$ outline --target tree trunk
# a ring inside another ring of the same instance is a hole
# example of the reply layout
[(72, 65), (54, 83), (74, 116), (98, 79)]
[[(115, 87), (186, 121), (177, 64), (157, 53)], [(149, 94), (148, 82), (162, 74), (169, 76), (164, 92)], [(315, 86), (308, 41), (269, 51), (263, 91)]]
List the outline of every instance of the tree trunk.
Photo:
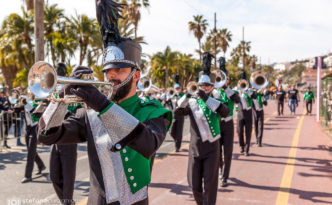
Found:
[(29, 12), (29, 10), (33, 10), (34, 8), (34, 0), (25, 0), (27, 9)]
[(199, 53), (200, 61), (202, 61), (201, 54), (201, 43), (200, 39), (198, 39), (199, 45)]
[(8, 85), (9, 89), (11, 89), (13, 87), (13, 83), (16, 77), (16, 75), (18, 71), (17, 67), (15, 66), (12, 66), (8, 67), (3, 67), (2, 69), (2, 73), (4, 77), (5, 84)]
[(165, 72), (165, 89), (169, 88), (168, 87), (168, 68), (166, 65)]
[(34, 31), (36, 43), (35, 50), (35, 62), (44, 60), (44, 0), (34, 0), (34, 5), (35, 11), (34, 15), (35, 25)]

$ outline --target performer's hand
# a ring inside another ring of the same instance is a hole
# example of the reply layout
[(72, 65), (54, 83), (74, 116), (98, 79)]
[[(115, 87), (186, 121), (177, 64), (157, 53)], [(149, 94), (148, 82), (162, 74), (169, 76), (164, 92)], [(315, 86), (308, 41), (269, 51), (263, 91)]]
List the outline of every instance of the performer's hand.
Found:
[[(69, 77), (72, 78), (77, 79), (81, 79), (83, 75), (88, 74), (92, 74), (93, 72), (90, 68), (83, 66), (76, 66), (72, 72)], [(65, 93), (67, 95), (72, 95), (71, 90), (73, 88), (77, 89), (77, 86), (72, 84), (68, 84), (70, 85), (65, 85), (59, 92), (59, 97), (63, 98)]]
[(197, 94), (204, 102), (207, 101), (208, 97), (208, 96), (205, 92), (204, 90), (199, 89), (198, 93)]
[(95, 86), (89, 85), (81, 85), (76, 88), (72, 88), (70, 92), (82, 98), (85, 103), (90, 107), (95, 110), (95, 111), (100, 112), (106, 108), (110, 103), (110, 102), (105, 95), (102, 94)]
[(85, 74), (92, 74), (93, 72), (93, 70), (87, 67), (83, 66), (77, 66), (77, 68), (76, 66), (72, 72), (69, 77), (71, 78), (80, 79), (81, 79), (81, 77)]

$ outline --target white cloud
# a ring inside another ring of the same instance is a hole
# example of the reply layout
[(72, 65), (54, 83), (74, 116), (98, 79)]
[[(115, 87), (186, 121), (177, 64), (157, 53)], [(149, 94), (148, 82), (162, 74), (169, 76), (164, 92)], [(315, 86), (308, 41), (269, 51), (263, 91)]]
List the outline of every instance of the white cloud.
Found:
[[(143, 10), (142, 15), (142, 20), (140, 24), (138, 34), (145, 36), (145, 40), (150, 44), (143, 46), (143, 52), (150, 54), (163, 50), (169, 45), (172, 49), (188, 53), (193, 53), (198, 46), (197, 40), (188, 32), (188, 23), (192, 18), (193, 15), (202, 14), (209, 22), (211, 29), (213, 25), (213, 18), (214, 12), (217, 12), (217, 26), (230, 29), (233, 34), (233, 41), (228, 52), (242, 40), (242, 26), (245, 26), (245, 39), (252, 42), (252, 53), (261, 57), (263, 63), (279, 61), (285, 61), (299, 59), (319, 55), (328, 52), (332, 47), (332, 38), (330, 37), (332, 32), (332, 12), (329, 11), (332, 7), (332, 1), (326, 0), (239, 0), (150, 0), (151, 4), (149, 11)], [(78, 13), (85, 13), (91, 17), (95, 17), (95, 5), (94, 0), (49, 0), (50, 3), (58, 3), (60, 7), (64, 8), (67, 14), (74, 15), (76, 9)], [(18, 12), (22, 4), (22, 0), (11, 0), (8, 4), (0, 8), (0, 22), (8, 14), (14, 12)]]

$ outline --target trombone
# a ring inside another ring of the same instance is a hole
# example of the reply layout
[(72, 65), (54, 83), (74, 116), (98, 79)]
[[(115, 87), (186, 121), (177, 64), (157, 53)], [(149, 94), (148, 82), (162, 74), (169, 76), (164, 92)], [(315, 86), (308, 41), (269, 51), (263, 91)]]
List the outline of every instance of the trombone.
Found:
[(113, 88), (113, 82), (105, 82), (92, 80), (82, 79), (78, 79), (67, 77), (57, 76), (56, 70), (48, 63), (43, 61), (39, 61), (34, 64), (31, 68), (28, 75), (28, 86), (31, 91), (35, 96), (37, 98), (46, 98), (51, 97), (52, 100), (58, 102), (64, 102), (68, 104), (73, 103), (78, 103), (83, 102), (81, 98), (74, 95), (67, 95), (63, 98), (56, 98), (57, 94), (56, 88), (58, 84), (64, 84), (87, 85), (104, 85), (110, 87), (109, 91), (109, 95), (111, 95)]

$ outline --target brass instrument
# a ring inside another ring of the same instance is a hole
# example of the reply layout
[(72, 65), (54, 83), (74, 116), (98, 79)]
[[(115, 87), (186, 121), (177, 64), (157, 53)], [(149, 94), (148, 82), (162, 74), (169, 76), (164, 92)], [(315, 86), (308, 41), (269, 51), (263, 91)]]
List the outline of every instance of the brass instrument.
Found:
[(187, 92), (192, 95), (196, 95), (197, 94), (199, 90), (199, 86), (198, 86), (197, 82), (193, 81), (190, 81), (187, 85)]
[(227, 81), (227, 77), (226, 73), (220, 70), (217, 70), (212, 72), (213, 73), (217, 76), (216, 77), (214, 85), (215, 88), (219, 88), (223, 87), (226, 83)]
[(256, 90), (263, 89), (269, 84), (269, 83), (267, 78), (264, 72), (260, 71), (256, 71), (252, 73), (250, 77), (250, 82), (253, 88), (258, 89)]
[(19, 103), (20, 93), (15, 89), (11, 89), (9, 92), (8, 101), (9, 99), (10, 104), (15, 105), (18, 103)]
[(167, 91), (169, 95), (174, 96), (176, 92), (175, 91), (173, 88), (169, 88)]
[(67, 77), (58, 76), (54, 68), (47, 62), (39, 61), (34, 64), (31, 68), (28, 75), (28, 86), (31, 91), (35, 96), (37, 98), (41, 98), (45, 99), (46, 98), (51, 97), (52, 101), (63, 102), (68, 103), (78, 103), (83, 102), (81, 98), (74, 95), (67, 95), (63, 98), (57, 98), (55, 97), (57, 93), (56, 88), (58, 84), (62, 84), (62, 85), (66, 84), (85, 85), (105, 85), (109, 86), (109, 95), (111, 95), (113, 88), (113, 82), (106, 82), (91, 80), (82, 79), (78, 79)]
[(240, 91), (247, 91), (249, 88), (249, 84), (247, 80), (243, 79), (241, 79), (240, 81), (239, 79), (237, 86)]

